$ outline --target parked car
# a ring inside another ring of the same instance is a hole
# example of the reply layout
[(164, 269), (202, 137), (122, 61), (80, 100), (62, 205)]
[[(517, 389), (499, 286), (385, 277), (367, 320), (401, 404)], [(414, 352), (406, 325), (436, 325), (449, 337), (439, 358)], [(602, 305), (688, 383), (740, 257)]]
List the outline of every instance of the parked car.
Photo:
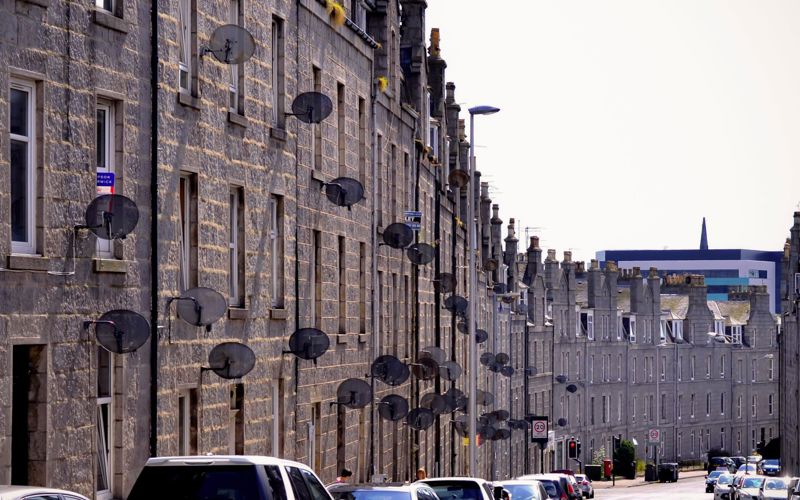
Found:
[(729, 457), (733, 462), (736, 470), (743, 464), (747, 463), (746, 457), (742, 456), (732, 456), (734, 457)]
[[(560, 500), (578, 500), (582, 498), (582, 492), (576, 488), (570, 480), (570, 478), (574, 480), (574, 477), (564, 474), (543, 474), (527, 475), (516, 478), (522, 480), (534, 479), (543, 482), (551, 498), (556, 498)], [(547, 483), (551, 483), (557, 487), (556, 496), (553, 496), (552, 489), (547, 487)]]
[(591, 479), (589, 479), (587, 475), (583, 474), (576, 474), (575, 478), (579, 486), (582, 491), (585, 498), (594, 498), (594, 491)]
[(417, 483), (397, 485), (353, 484), (342, 483), (330, 484), (327, 488), (334, 500), (438, 500), (436, 493), (429, 485), (417, 482)]
[(51, 488), (32, 486), (22, 486), (11, 485), (7, 486), (0, 486), (0, 500), (24, 500), (28, 499), (41, 500), (89, 500), (84, 496), (73, 492)]
[(776, 459), (766, 459), (759, 463), (762, 474), (766, 476), (776, 476), (780, 474), (781, 470), (780, 461)]
[(496, 482), (493, 484), (501, 486), (511, 494), (512, 500), (548, 500), (550, 497), (544, 485), (540, 481), (534, 480), (508, 480), (506, 481)]
[(708, 463), (707, 469), (707, 473), (711, 473), (712, 471), (721, 470), (720, 468), (724, 468), (730, 472), (734, 472), (736, 470), (736, 466), (733, 461), (730, 457), (712, 457)]
[(713, 500), (729, 500), (730, 493), (731, 489), (730, 487), (734, 477), (734, 475), (729, 473), (722, 473), (717, 479), (713, 490), (714, 496)]
[(480, 478), (464, 477), (446, 477), (442, 478), (431, 478), (418, 481), (431, 487), (440, 500), (498, 500), (502, 498), (501, 491), (496, 491), (491, 483)]
[(330, 495), (314, 472), (304, 464), (276, 458), (259, 456), (213, 456), (151, 457), (134, 483), (128, 500), (181, 499), (222, 499), (235, 498), (253, 500), (286, 500), (310, 498), (317, 500), (332, 500)]
[(760, 490), (763, 483), (764, 483), (765, 477), (761, 476), (751, 476), (747, 475), (743, 480), (737, 491), (736, 500), (757, 500), (759, 497)]
[(749, 474), (753, 475), (757, 474), (757, 469), (756, 464), (752, 463), (746, 463), (748, 464), (743, 464), (739, 466), (737, 470), (737, 474)]
[(717, 470), (713, 470), (709, 474), (705, 476), (705, 481), (706, 493), (710, 493), (714, 491), (714, 488), (718, 479), (724, 472)]
[(759, 500), (765, 500), (769, 499), (773, 500), (780, 499), (787, 499), (788, 495), (789, 478), (781, 478), (769, 477), (763, 482), (758, 496)]

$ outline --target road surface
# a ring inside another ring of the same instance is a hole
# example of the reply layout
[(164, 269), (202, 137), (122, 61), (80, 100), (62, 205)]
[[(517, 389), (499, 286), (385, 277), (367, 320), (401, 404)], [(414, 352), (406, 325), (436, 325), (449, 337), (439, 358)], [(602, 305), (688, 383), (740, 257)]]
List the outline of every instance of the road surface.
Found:
[(622, 488), (596, 489), (595, 494), (595, 500), (632, 500), (636, 499), (673, 500), (711, 500), (714, 495), (705, 493), (705, 479), (702, 477), (690, 478), (673, 483), (656, 483), (640, 486)]

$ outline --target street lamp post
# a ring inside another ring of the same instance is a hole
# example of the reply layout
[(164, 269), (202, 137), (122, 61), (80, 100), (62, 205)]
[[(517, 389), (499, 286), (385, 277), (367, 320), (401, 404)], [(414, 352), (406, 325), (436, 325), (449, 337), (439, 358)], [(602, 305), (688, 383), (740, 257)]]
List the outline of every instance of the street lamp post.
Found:
[(477, 274), (475, 258), (477, 250), (476, 235), (476, 224), (474, 211), (475, 153), (474, 130), (474, 115), (486, 115), (498, 112), (499, 108), (488, 106), (477, 106), (469, 109), (470, 117), (470, 133), (469, 190), (467, 198), (467, 216), (469, 227), (469, 246), (468, 257), (469, 279), (468, 325), (469, 343), (469, 389), (468, 404), (469, 426), (469, 475), (478, 476), (476, 463), (477, 413), (476, 397), (477, 393), (477, 346), (475, 340), (476, 310), (475, 306), (478, 298), (477, 287)]

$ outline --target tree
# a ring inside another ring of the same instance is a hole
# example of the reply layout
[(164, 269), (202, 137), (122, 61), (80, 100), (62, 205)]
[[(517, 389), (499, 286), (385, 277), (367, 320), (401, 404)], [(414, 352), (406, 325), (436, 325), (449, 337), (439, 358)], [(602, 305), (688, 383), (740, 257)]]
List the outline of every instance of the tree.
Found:
[(607, 457), (606, 452), (604, 447), (600, 447), (599, 449), (595, 450), (591, 460), (591, 464), (598, 465), (603, 465), (603, 460)]
[(633, 444), (630, 440), (622, 440), (619, 448), (616, 452), (614, 465), (615, 469), (615, 474), (624, 476), (625, 477), (635, 477), (635, 448)]

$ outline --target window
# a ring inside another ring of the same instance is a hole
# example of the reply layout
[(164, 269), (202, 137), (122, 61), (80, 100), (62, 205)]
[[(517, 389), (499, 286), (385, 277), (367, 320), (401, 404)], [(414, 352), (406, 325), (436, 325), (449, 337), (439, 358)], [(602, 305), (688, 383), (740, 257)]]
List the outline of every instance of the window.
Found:
[(621, 381), (621, 379), (623, 371), (623, 358), (622, 353), (618, 354), (618, 381)]
[[(359, 331), (362, 335), (366, 333), (366, 315), (367, 303), (366, 298), (367, 294), (366, 271), (367, 263), (366, 244), (362, 242), (359, 245)], [(408, 315), (404, 315), (406, 320), (408, 320)], [(405, 289), (407, 292), (408, 288), (406, 284)]]
[(682, 357), (678, 356), (677, 359), (677, 380), (680, 381), (682, 380)]
[(693, 354), (690, 359), (690, 380), (694, 380), (695, 378), (695, 374), (696, 358)]
[(617, 410), (618, 417), (618, 421), (621, 421), (622, 411), (622, 402), (623, 398), (622, 393), (618, 393), (618, 402), (617, 406), (618, 412)]
[(178, 34), (179, 56), (179, 90), (196, 96), (196, 65), (195, 54), (197, 53), (196, 0), (178, 0)]
[(660, 407), (660, 417), (658, 417), (662, 420), (666, 420), (666, 393), (661, 393), (660, 398), (661, 396)]
[(116, 10), (114, 8), (116, 3), (112, 0), (95, 0), (95, 6), (112, 13)]
[(607, 423), (610, 419), (609, 418), (609, 410), (608, 397), (606, 396), (602, 396), (602, 421), (603, 423)]
[(637, 399), (637, 396), (633, 396), (633, 403), (631, 409), (631, 416), (632, 422), (635, 422), (636, 420)]
[[(346, 141), (346, 102), (345, 85), (341, 83), (337, 83), (337, 138), (338, 160), (338, 168), (339, 176), (342, 177), (347, 174), (346, 165), (346, 152), (347, 148)], [(392, 164), (392, 171), (394, 171)]]
[(97, 411), (96, 415), (97, 441), (97, 460), (96, 464), (97, 486), (97, 498), (111, 498), (112, 494), (113, 462), (113, 452), (115, 448), (113, 426), (115, 420), (113, 399), (114, 393), (114, 355), (99, 345), (96, 349), (97, 357)]
[(677, 403), (677, 419), (681, 419), (682, 417), (682, 413), (683, 395), (679, 393)]
[(695, 394), (691, 394), (690, 399), (690, 418), (694, 418), (695, 414)]
[[(347, 267), (346, 260), (347, 256), (346, 247), (346, 241), (344, 236), (338, 236), (338, 278), (339, 284), (338, 288), (339, 318), (339, 334), (347, 334)], [(393, 318), (398, 318), (396, 313)]]
[(637, 360), (637, 359), (638, 358), (634, 357), (633, 356), (631, 367), (632, 365), (631, 374), (631, 381), (634, 385), (636, 382)]
[(232, 306), (244, 307), (244, 230), (243, 226), (244, 218), (243, 188), (239, 187), (231, 187), (229, 197), (230, 197), (229, 208), (229, 304)]
[(674, 334), (676, 339), (679, 340), (683, 340), (683, 321), (681, 320), (674, 320), (673, 322)]
[(661, 319), (660, 322), (660, 343), (664, 343), (666, 342), (666, 338), (667, 322), (665, 319)]
[(752, 417), (757, 417), (757, 394), (753, 394), (755, 395), (752, 395), (752, 411), (751, 413)]
[(738, 358), (737, 363), (738, 367), (737, 374), (737, 382), (742, 382), (744, 379), (744, 371), (743, 360)]
[(284, 74), (284, 39), (283, 20), (273, 15), (272, 22), (271, 59), (272, 107), (273, 109), (273, 121), (276, 127), (280, 129), (285, 128), (285, 119), (283, 98), (285, 81)]
[(178, 398), (178, 430), (177, 434), (178, 442), (178, 455), (197, 455), (197, 389), (188, 389), (180, 392)]
[(773, 381), (774, 377), (774, 360), (775, 359), (772, 358), (768, 359), (768, 379), (769, 381)]
[(284, 242), (283, 227), (284, 223), (283, 212), (283, 196), (271, 195), (269, 205), (271, 221), (270, 226), (271, 254), (272, 288), (272, 306), (275, 308), (284, 308)]
[(589, 366), (588, 370), (589, 380), (590, 383), (593, 383), (593, 377), (594, 355), (591, 355), (589, 359)]
[[(229, 99), (230, 112), (243, 115), (244, 106), (243, 91), (244, 77), (242, 64), (233, 64), (229, 65), (230, 72)], [(243, 0), (229, 0), (229, 23), (235, 25), (244, 27), (244, 10), (242, 7)]]
[(244, 385), (241, 383), (230, 385), (229, 400), (229, 408), (228, 417), (229, 433), (228, 452), (232, 455), (240, 455), (244, 454), (244, 410), (243, 406), (244, 402)]
[[(359, 172), (358, 180), (361, 182), (362, 186), (366, 185), (367, 146), (367, 115), (366, 102), (364, 98), (359, 97), (358, 102), (358, 124), (359, 128), (358, 133), (358, 156), (359, 160), (358, 164)], [(406, 153), (405, 157), (407, 166), (408, 156)]]
[(708, 355), (706, 359), (706, 378), (709, 379), (711, 378), (711, 355)]
[(770, 416), (772, 416), (774, 411), (774, 395), (769, 393), (768, 398), (768, 412)]
[[(595, 397), (593, 395), (590, 399), (590, 425), (595, 425), (595, 421), (594, 408)], [(634, 421), (635, 419), (635, 409), (634, 411)]]
[(742, 344), (742, 327), (741, 325), (737, 325), (732, 327), (731, 335), (732, 339), (732, 343), (738, 345)]
[(636, 318), (635, 316), (631, 316), (629, 321), (630, 335), (630, 342), (635, 344), (636, 340)]
[[(115, 133), (115, 116), (113, 104), (107, 101), (98, 100), (96, 108), (96, 168), (98, 175), (109, 174), (114, 175), (115, 171), (115, 144), (114, 139)], [(97, 257), (109, 259), (114, 258), (113, 251), (113, 241), (105, 239), (97, 238)], [(114, 187), (112, 184), (110, 192), (114, 193)]]
[(720, 394), (720, 414), (723, 415), (725, 414), (725, 394), (726, 393), (722, 392)]
[(720, 359), (720, 378), (723, 379), (725, 378), (725, 356), (721, 354)]
[(617, 340), (622, 340), (623, 324), (622, 311), (617, 310), (617, 319), (616, 336)]
[(720, 431), (720, 449), (725, 449), (725, 428), (721, 428)]
[(179, 287), (182, 292), (197, 285), (197, 245), (198, 239), (197, 232), (198, 228), (197, 213), (197, 175), (181, 172), (179, 184), (180, 222), (179, 226), (180, 236), (180, 280)]
[(677, 435), (676, 454), (677, 458), (681, 456), (681, 448), (682, 436), (682, 432), (678, 432)]
[(311, 305), (312, 323), (316, 328), (320, 328), (321, 324), (321, 309), (322, 305), (321, 296), (321, 272), (322, 268), (321, 253), (321, 232), (313, 229), (312, 234), (312, 251), (310, 257), (311, 261), (309, 264), (309, 275), (310, 295), (309, 300)]
[(706, 395), (706, 416), (710, 416), (711, 411), (711, 395), (712, 394), (708, 393)]
[(10, 91), (10, 114), (9, 118), (10, 152), (10, 177), (12, 253), (36, 254), (36, 203), (37, 197), (36, 180), (36, 104), (35, 87), (33, 83), (12, 79)]
[(611, 380), (611, 354), (607, 354), (606, 357), (606, 372), (605, 381), (607, 382)]
[(751, 358), (751, 374), (752, 382), (756, 382), (757, 380), (757, 361), (754, 357), (752, 360)]
[(741, 419), (742, 417), (742, 397), (740, 394), (737, 398), (737, 419)]
[(665, 381), (666, 379), (666, 356), (662, 356), (661, 359), (660, 372), (659, 376), (661, 381)]
[[(322, 124), (311, 124), (313, 136), (311, 143), (312, 150), (311, 154), (312, 168), (315, 169), (322, 169)], [(322, 73), (320, 68), (316, 67), (312, 67), (313, 91), (322, 93)], [(365, 185), (365, 180), (361, 179), (362, 185)]]

